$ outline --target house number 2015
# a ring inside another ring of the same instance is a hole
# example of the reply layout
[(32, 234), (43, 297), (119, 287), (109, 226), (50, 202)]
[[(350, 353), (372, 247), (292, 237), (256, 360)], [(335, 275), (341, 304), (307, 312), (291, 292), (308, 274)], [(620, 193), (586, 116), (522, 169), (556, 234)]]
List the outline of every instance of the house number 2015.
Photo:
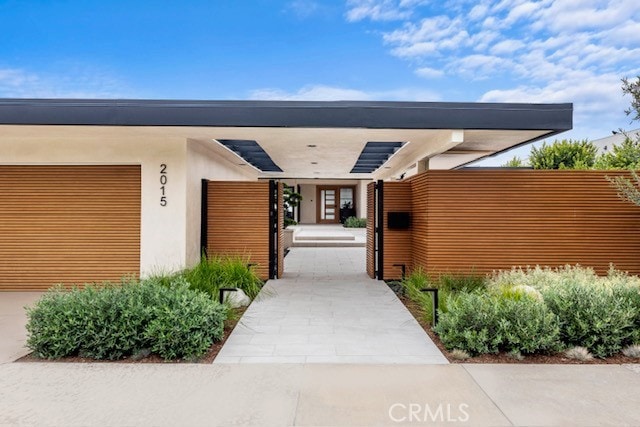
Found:
[(160, 190), (161, 190), (160, 205), (160, 206), (164, 206), (163, 207), (167, 205), (166, 190), (166, 186), (168, 178), (167, 177), (167, 165), (165, 164), (161, 164), (160, 167), (160, 176), (159, 180), (161, 185)]

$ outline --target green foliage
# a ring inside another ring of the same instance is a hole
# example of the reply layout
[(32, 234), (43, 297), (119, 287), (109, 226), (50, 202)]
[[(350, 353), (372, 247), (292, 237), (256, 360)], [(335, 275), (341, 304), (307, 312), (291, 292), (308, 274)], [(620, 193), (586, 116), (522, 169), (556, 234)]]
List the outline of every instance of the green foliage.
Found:
[(634, 308), (628, 299), (621, 298), (622, 290), (595, 286), (588, 286), (578, 283), (568, 283), (561, 287), (549, 288), (543, 291), (543, 296), (548, 307), (559, 316), (561, 328), (561, 337), (564, 343), (573, 346), (583, 346), (599, 357), (606, 357), (621, 350), (625, 344), (630, 343), (632, 338), (635, 315), (640, 306)]
[(444, 345), (450, 349), (460, 349), (474, 354), (497, 353), (501, 351), (529, 354), (541, 351), (552, 351), (560, 348), (558, 319), (554, 314), (550, 312), (544, 303), (525, 294), (521, 294), (516, 298), (509, 294), (468, 292), (463, 292), (452, 298), (449, 303), (448, 311), (442, 313), (438, 325), (433, 328), (439, 335)]
[(612, 146), (610, 151), (607, 152), (598, 157), (594, 167), (597, 169), (603, 170), (624, 169), (640, 169), (640, 139), (633, 140), (627, 136), (621, 144)]
[(286, 216), (285, 215), (284, 222), (284, 228), (285, 228), (291, 225), (296, 225), (299, 223), (293, 219)]
[(304, 199), (301, 195), (293, 190), (293, 188), (288, 186), (284, 186), (283, 200), (285, 211), (287, 211), (291, 208), (299, 206), (299, 203)]
[(58, 287), (48, 292), (27, 312), (28, 318), (27, 328), (28, 334), (27, 346), (39, 357), (56, 359), (61, 357), (78, 355), (98, 359), (120, 359), (150, 348), (165, 358), (193, 358), (201, 356), (214, 341), (222, 338), (224, 321), (226, 317), (226, 308), (201, 293), (190, 290), (185, 282), (177, 279), (168, 285), (161, 285), (156, 281), (127, 281), (119, 285), (107, 284), (66, 291)]
[(367, 219), (365, 218), (349, 217), (345, 219), (344, 227), (349, 228), (366, 228)]
[(560, 141), (556, 140), (551, 144), (547, 146), (546, 141), (540, 148), (532, 147), (529, 158), (529, 162), (534, 169), (587, 169), (593, 167), (596, 159), (597, 148), (590, 142), (586, 140), (579, 141), (569, 140), (564, 140)]
[(471, 292), (484, 289), (487, 285), (486, 276), (470, 273), (472, 274), (443, 274), (439, 276), (435, 282), (435, 286), (440, 290), (446, 290), (454, 292)]
[(176, 273), (155, 275), (147, 279), (163, 285), (171, 284), (176, 280), (181, 280), (187, 283), (190, 289), (201, 291), (206, 293), (213, 299), (217, 301), (219, 297), (219, 289), (225, 287), (241, 288), (249, 298), (254, 299), (259, 293), (263, 283), (255, 272), (253, 267), (248, 267), (250, 261), (248, 257), (232, 256), (213, 256), (211, 257), (202, 257), (200, 262), (194, 266)]
[(632, 120), (640, 120), (640, 75), (634, 80), (630, 80), (627, 78), (622, 78), (622, 88), (623, 94), (630, 95), (632, 99), (631, 107), (624, 111), (627, 115), (632, 116)]
[(472, 274), (443, 274), (434, 279), (427, 274), (421, 267), (415, 269), (403, 280), (401, 284), (407, 297), (419, 305), (426, 321), (432, 321), (433, 317), (433, 302), (431, 293), (422, 292), (421, 289), (428, 288), (437, 288), (439, 300), (439, 311), (444, 312), (448, 311), (448, 301), (453, 296), (463, 292), (473, 292), (481, 290), (486, 287), (486, 280), (484, 276)]
[(219, 341), (223, 336), (224, 322), (226, 318), (226, 309), (203, 294), (191, 291), (185, 285), (175, 289), (175, 293), (169, 294), (170, 298), (161, 305), (153, 305), (152, 310), (153, 317), (144, 330), (144, 337), (151, 343), (150, 347), (152, 351), (167, 360), (180, 358), (189, 359), (195, 359), (203, 355), (207, 351), (214, 341)]
[(638, 206), (640, 206), (640, 178), (636, 172), (637, 171), (631, 171), (633, 182), (624, 176), (606, 177), (612, 185), (617, 191), (618, 196), (622, 199)]
[(502, 167), (513, 168), (524, 167), (526, 166), (524, 161), (520, 158), (516, 156), (515, 156), (502, 165)]
[(611, 268), (606, 277), (600, 277), (591, 269), (578, 266), (565, 266), (557, 269), (539, 267), (498, 272), (491, 277), (489, 286), (492, 290), (510, 288), (524, 287), (537, 289), (549, 309), (558, 316), (560, 323), (560, 337), (565, 345), (585, 347), (598, 357), (605, 357), (618, 351), (624, 346), (637, 341), (640, 337), (640, 279)]

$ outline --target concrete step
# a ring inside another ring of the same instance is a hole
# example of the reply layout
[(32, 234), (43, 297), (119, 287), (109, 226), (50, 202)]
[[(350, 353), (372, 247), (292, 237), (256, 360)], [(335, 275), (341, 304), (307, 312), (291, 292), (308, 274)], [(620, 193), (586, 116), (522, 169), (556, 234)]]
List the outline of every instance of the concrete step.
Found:
[(350, 241), (355, 240), (355, 236), (349, 233), (320, 234), (309, 234), (301, 232), (295, 235), (294, 238), (295, 241)]
[(301, 241), (297, 240), (293, 242), (293, 247), (365, 247), (367, 242), (357, 241), (353, 240), (305, 240)]

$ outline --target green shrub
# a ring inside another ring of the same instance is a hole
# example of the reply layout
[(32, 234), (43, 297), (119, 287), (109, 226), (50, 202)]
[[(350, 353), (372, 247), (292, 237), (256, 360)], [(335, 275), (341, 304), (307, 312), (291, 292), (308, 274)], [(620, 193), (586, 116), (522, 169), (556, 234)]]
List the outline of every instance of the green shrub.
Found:
[(448, 290), (454, 292), (470, 292), (484, 289), (487, 285), (487, 281), (485, 276), (472, 273), (470, 274), (443, 274), (439, 276), (434, 285), (440, 290)]
[(347, 217), (344, 223), (344, 227), (349, 228), (366, 228), (367, 222), (367, 218)]
[(556, 316), (550, 312), (543, 302), (524, 293), (496, 293), (462, 292), (450, 299), (448, 311), (441, 313), (439, 324), (433, 328), (448, 349), (459, 349), (475, 354), (496, 353), (500, 351), (529, 354), (541, 351), (557, 350), (560, 346), (558, 321)]
[(440, 314), (439, 322), (433, 329), (439, 336), (446, 348), (450, 350), (456, 349), (463, 350), (471, 354), (498, 353), (502, 339), (498, 334), (498, 326), (497, 305), (487, 294), (473, 293), (463, 293), (452, 299), (449, 303), (449, 310)]
[(420, 292), (423, 288), (438, 288), (439, 311), (446, 312), (448, 309), (448, 302), (451, 297), (462, 292), (472, 292), (486, 288), (486, 280), (484, 276), (472, 274), (443, 274), (434, 279), (427, 274), (422, 268), (418, 267), (411, 272), (402, 282), (405, 295), (415, 302), (419, 304), (426, 320), (431, 322), (433, 318), (433, 297), (431, 293)]
[(47, 293), (27, 312), (28, 318), (27, 328), (28, 334), (27, 346), (39, 357), (56, 359), (61, 357), (77, 355), (99, 359), (120, 359), (150, 347), (164, 358), (184, 357), (191, 358), (201, 356), (214, 341), (222, 338), (223, 325), (226, 317), (226, 308), (200, 293), (189, 290), (186, 283), (179, 280), (164, 287), (153, 281), (126, 281), (119, 285), (107, 284), (66, 291), (61, 288), (55, 288)]
[(585, 347), (597, 357), (605, 357), (620, 351), (626, 344), (630, 344), (634, 336), (634, 321), (636, 320), (638, 307), (634, 307), (632, 301), (629, 297), (629, 290), (621, 287), (590, 286), (580, 283), (567, 283), (562, 286), (548, 288), (542, 291), (546, 304), (560, 318), (561, 336), (564, 343), (570, 346), (580, 346)]
[(432, 297), (427, 293), (420, 291), (424, 288), (431, 287), (431, 280), (425, 271), (421, 267), (414, 270), (401, 281), (403, 292), (408, 298), (418, 304), (426, 321), (431, 322), (433, 314), (432, 305)]
[(211, 257), (202, 257), (199, 263), (194, 266), (176, 273), (155, 275), (146, 279), (166, 286), (177, 280), (182, 280), (188, 283), (190, 289), (197, 290), (205, 293), (215, 300), (219, 300), (219, 289), (224, 287), (241, 288), (252, 300), (256, 297), (262, 288), (263, 282), (257, 275), (253, 267), (248, 267), (250, 261), (248, 257), (232, 256), (213, 256)]
[(555, 269), (538, 267), (523, 269), (515, 269), (494, 273), (490, 280), (490, 289), (495, 289), (519, 287), (532, 287), (539, 291), (547, 306), (559, 317), (561, 331), (560, 336), (565, 345), (571, 347), (584, 347), (599, 357), (605, 357), (618, 351), (625, 345), (638, 341), (640, 337), (640, 279), (611, 268), (607, 276), (599, 277), (592, 269), (578, 266), (565, 266)]
[(223, 336), (224, 322), (226, 318), (226, 309), (221, 305), (212, 301), (208, 296), (202, 293), (195, 293), (186, 286), (180, 286), (167, 296), (171, 297), (164, 304), (152, 307), (153, 318), (144, 330), (144, 336), (151, 344), (151, 350), (166, 360), (179, 358), (190, 359), (197, 358), (205, 353), (214, 341), (220, 340)]

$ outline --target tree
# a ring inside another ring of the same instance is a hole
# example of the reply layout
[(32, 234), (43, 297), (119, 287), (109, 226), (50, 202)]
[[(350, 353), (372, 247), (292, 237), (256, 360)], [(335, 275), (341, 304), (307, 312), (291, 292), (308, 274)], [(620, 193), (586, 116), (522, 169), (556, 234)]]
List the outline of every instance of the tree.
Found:
[(529, 158), (529, 162), (534, 169), (587, 169), (593, 167), (596, 159), (597, 149), (592, 143), (586, 140), (570, 140), (555, 141), (548, 146), (545, 141), (540, 148), (532, 147)]
[(297, 223), (293, 218), (291, 214), (293, 212), (293, 208), (298, 207), (300, 202), (302, 201), (302, 196), (298, 193), (294, 191), (292, 187), (284, 186), (283, 198), (284, 210), (285, 214), (284, 221), (284, 225), (285, 229), (288, 225), (296, 225)]
[(632, 170), (631, 172), (634, 182), (623, 176), (610, 177), (606, 177), (617, 190), (618, 192), (618, 196), (624, 200), (635, 204), (636, 205), (640, 206), (640, 178), (636, 172)]
[(632, 121), (640, 120), (640, 76), (638, 76), (635, 81), (627, 78), (622, 78), (622, 88), (623, 94), (627, 95), (631, 95), (632, 99), (630, 108), (624, 111), (628, 116), (632, 116)]
[(610, 151), (599, 156), (596, 162), (596, 169), (610, 170), (611, 169), (640, 169), (640, 137), (633, 141), (630, 137), (626, 136), (624, 141), (619, 145), (613, 145), (611, 151)]
[(514, 157), (502, 165), (502, 167), (513, 168), (522, 167), (526, 166), (524, 161), (520, 158), (516, 156), (514, 156)]
[[(625, 200), (640, 206), (640, 178), (634, 169), (631, 172), (634, 182), (623, 176), (612, 177), (606, 177), (618, 191), (618, 196)], [(622, 88), (623, 94), (627, 94), (631, 95), (632, 99), (631, 105), (629, 109), (625, 110), (625, 114), (633, 116), (632, 121), (640, 120), (640, 76), (638, 76), (635, 81), (622, 78)], [(640, 139), (635, 142), (636, 146), (630, 148), (637, 148), (637, 145), (640, 145)], [(638, 168), (638, 162), (636, 162), (631, 168)], [(628, 138), (624, 141), (630, 147), (632, 143), (627, 143)]]

